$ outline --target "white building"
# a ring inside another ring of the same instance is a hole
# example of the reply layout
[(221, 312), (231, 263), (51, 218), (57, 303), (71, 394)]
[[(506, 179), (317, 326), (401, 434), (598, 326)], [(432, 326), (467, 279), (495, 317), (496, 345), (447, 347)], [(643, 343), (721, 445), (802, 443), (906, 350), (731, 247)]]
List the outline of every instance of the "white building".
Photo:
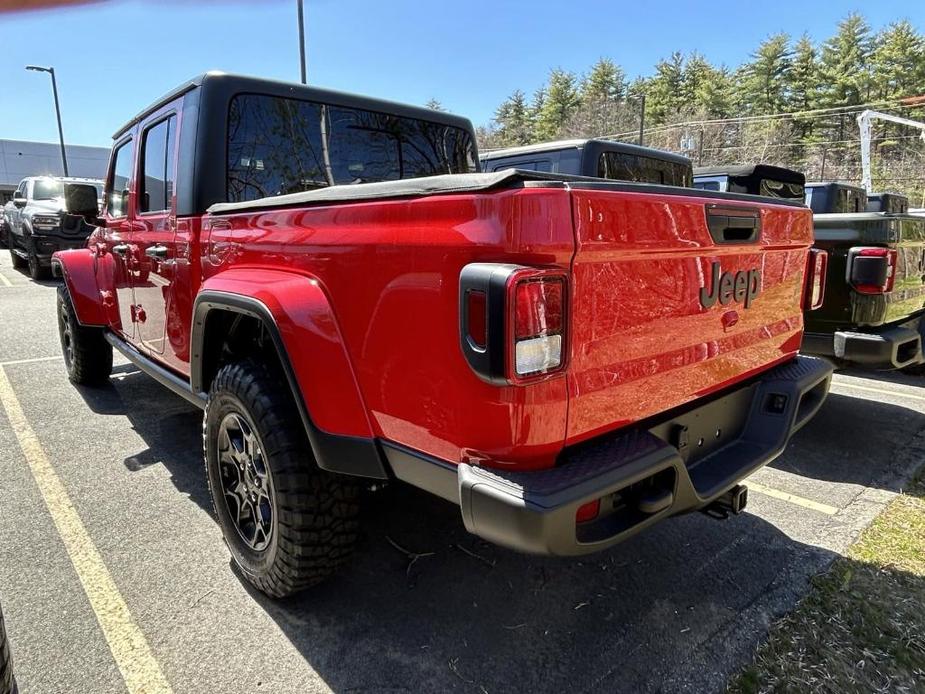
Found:
[[(0, 139), (0, 206), (12, 198), (13, 192), (23, 178), (30, 176), (45, 175), (63, 175), (60, 147), (59, 143), (21, 141)], [(69, 176), (103, 179), (105, 175), (110, 149), (103, 147), (72, 145), (66, 145)]]

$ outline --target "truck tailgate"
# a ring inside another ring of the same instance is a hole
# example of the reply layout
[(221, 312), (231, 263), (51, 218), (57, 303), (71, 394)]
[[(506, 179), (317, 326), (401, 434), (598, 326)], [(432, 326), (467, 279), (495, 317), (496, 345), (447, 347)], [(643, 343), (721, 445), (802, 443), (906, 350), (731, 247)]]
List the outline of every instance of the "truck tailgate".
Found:
[(602, 184), (573, 184), (571, 190), (576, 238), (573, 277), (567, 444), (679, 407), (696, 398), (714, 393), (795, 355), (800, 345), (803, 322), (801, 314), (807, 251), (812, 242), (812, 214), (807, 208), (742, 197), (701, 197), (696, 194), (634, 192), (626, 186)]

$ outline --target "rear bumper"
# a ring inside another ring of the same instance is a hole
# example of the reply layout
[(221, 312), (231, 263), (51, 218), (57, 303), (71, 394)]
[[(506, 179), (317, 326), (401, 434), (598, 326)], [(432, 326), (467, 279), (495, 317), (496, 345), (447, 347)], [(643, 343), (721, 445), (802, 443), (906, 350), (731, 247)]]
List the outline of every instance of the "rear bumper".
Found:
[[(665, 517), (705, 507), (743, 479), (781, 454), (792, 434), (812, 418), (826, 397), (833, 367), (825, 360), (802, 356), (718, 397), (649, 426), (607, 436), (566, 450), (555, 468), (534, 472), (510, 472), (464, 464), (452, 465), (390, 443), (382, 444), (395, 477), (459, 504), (466, 529), (482, 538), (513, 549), (537, 554), (580, 555), (607, 548)], [(576, 523), (576, 512), (582, 505), (600, 499), (600, 514), (592, 521)]]
[(806, 333), (803, 340), (802, 351), (811, 354), (824, 356), (872, 368), (883, 369), (897, 369), (924, 362), (922, 345), (922, 330), (921, 317), (903, 324), (860, 331), (840, 331), (833, 333)]

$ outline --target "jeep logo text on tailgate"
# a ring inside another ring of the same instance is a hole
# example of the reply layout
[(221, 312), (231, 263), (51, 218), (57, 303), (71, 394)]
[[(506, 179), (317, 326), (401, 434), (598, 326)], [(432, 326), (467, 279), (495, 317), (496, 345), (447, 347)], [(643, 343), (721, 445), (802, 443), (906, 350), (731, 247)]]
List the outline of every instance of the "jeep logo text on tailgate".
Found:
[(700, 302), (705, 309), (714, 305), (718, 300), (721, 305), (725, 305), (733, 301), (744, 302), (744, 308), (749, 308), (752, 302), (761, 293), (761, 273), (759, 269), (743, 270), (735, 273), (729, 272), (722, 273), (720, 262), (714, 261), (712, 265), (712, 277), (709, 291), (705, 285), (700, 291)]

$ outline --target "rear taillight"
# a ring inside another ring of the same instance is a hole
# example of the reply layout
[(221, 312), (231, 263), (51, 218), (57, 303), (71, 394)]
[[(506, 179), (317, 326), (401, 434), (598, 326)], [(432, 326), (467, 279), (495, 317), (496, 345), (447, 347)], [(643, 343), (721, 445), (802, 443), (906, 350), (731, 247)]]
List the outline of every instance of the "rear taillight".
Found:
[(506, 264), (474, 263), (464, 267), (460, 279), (460, 331), (462, 351), (472, 369), (484, 380), (498, 385), (529, 383), (560, 371), (565, 367), (567, 323), (568, 287), (567, 276), (560, 270), (546, 270)]
[(821, 307), (823, 303), (828, 259), (828, 255), (826, 251), (814, 248), (809, 251), (806, 279), (807, 284), (804, 301), (804, 310), (815, 310)]
[(513, 371), (517, 378), (546, 373), (558, 369), (562, 363), (565, 280), (562, 276), (528, 278), (515, 283), (513, 289), (513, 332), (514, 350)]
[(897, 261), (897, 250), (878, 247), (854, 247), (849, 250), (847, 266), (847, 280), (854, 290), (862, 294), (883, 294), (891, 292), (894, 286)]

